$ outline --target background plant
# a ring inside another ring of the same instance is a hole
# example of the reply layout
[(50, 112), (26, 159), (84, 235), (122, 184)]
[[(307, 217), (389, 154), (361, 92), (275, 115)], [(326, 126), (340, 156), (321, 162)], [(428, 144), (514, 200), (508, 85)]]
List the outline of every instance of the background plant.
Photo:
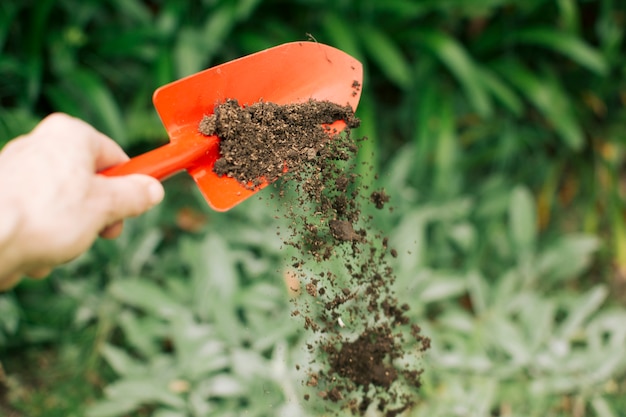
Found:
[[(396, 261), (397, 287), (434, 343), (424, 362), (426, 370), (422, 402), (410, 415), (497, 415), (502, 416), (619, 415), (625, 405), (618, 400), (624, 389), (624, 269), (626, 258), (622, 176), (625, 112), (624, 35), (626, 6), (613, 0), (541, 0), (421, 1), (327, 0), (153, 1), (44, 0), (0, 4), (0, 144), (24, 132), (50, 111), (64, 111), (89, 121), (134, 154), (167, 140), (149, 99), (155, 87), (212, 65), (283, 42), (312, 39), (346, 50), (366, 64), (366, 80), (358, 113), (363, 122), (359, 133), (368, 137), (361, 150), (363, 181), (387, 188), (395, 210), (376, 214), (377, 224), (400, 250)], [(302, 359), (300, 324), (290, 316), (283, 252), (276, 232), (275, 201), (250, 201), (228, 214), (210, 213), (184, 177), (167, 182), (167, 201), (158, 210), (133, 222), (118, 242), (100, 242), (88, 254), (42, 283), (28, 283), (0, 297), (0, 359), (5, 367), (3, 408), (15, 415), (229, 415), (318, 415), (318, 404), (303, 401), (302, 377), (293, 366)]]

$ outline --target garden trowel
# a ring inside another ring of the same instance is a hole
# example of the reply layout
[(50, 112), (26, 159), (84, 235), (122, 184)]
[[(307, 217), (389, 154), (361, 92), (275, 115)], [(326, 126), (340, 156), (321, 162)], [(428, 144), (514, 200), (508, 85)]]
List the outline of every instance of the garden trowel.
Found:
[(189, 171), (211, 208), (220, 211), (226, 211), (258, 191), (263, 186), (252, 189), (227, 176), (219, 176), (213, 172), (214, 163), (219, 157), (219, 137), (202, 135), (198, 129), (203, 116), (212, 114), (215, 106), (229, 99), (235, 99), (242, 105), (249, 105), (261, 101), (283, 104), (306, 102), (310, 99), (335, 103), (342, 106), (348, 104), (355, 110), (359, 102), (362, 79), (362, 64), (353, 57), (335, 48), (315, 42), (293, 42), (267, 49), (202, 71), (158, 88), (153, 95), (154, 105), (169, 136), (170, 143), (135, 157), (125, 163), (102, 171), (102, 175), (115, 176), (139, 173), (163, 179), (181, 170)]

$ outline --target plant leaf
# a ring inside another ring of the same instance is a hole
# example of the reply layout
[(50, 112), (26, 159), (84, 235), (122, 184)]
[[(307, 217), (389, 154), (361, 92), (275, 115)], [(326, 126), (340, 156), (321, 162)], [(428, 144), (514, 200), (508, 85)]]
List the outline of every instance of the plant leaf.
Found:
[(419, 32), (415, 38), (419, 44), (426, 48), (437, 57), (456, 79), (463, 89), (468, 99), (478, 114), (484, 117), (489, 117), (492, 113), (492, 104), (485, 88), (485, 84), (481, 82), (481, 74), (469, 53), (464, 47), (453, 38), (438, 31), (433, 30)]
[(126, 351), (109, 344), (105, 344), (101, 349), (101, 354), (107, 362), (119, 376), (139, 375), (145, 368), (136, 360), (128, 355)]
[(548, 279), (555, 284), (567, 279), (573, 279), (578, 276), (588, 268), (593, 260), (593, 256), (600, 246), (600, 242), (595, 236), (578, 234), (574, 234), (565, 236), (555, 242), (540, 253), (537, 262), (537, 271), (543, 278)]
[(384, 32), (373, 26), (368, 25), (364, 25), (359, 27), (362, 40), (362, 46), (367, 51), (368, 55), (379, 67), (391, 82), (403, 89), (408, 89), (412, 84), (412, 73), (410, 65), (405, 55), (394, 41)]
[(573, 33), (569, 33), (561, 32), (552, 28), (535, 27), (518, 31), (514, 35), (515, 41), (519, 43), (545, 47), (570, 58), (574, 61), (599, 75), (606, 75), (609, 68), (607, 63), (602, 55), (585, 43)]
[(135, 410), (140, 404), (131, 400), (116, 399), (112, 400), (106, 400), (100, 401), (90, 406), (89, 407), (86, 412), (86, 417), (117, 417), (125, 415)]
[(523, 256), (528, 256), (535, 251), (536, 235), (537, 226), (536, 219), (536, 211), (533, 196), (527, 188), (519, 186), (512, 191), (509, 208), (509, 221), (512, 240), (517, 251)]
[(582, 296), (580, 298), (576, 303), (575, 307), (571, 310), (565, 320), (558, 329), (558, 333), (561, 338), (566, 339), (571, 338), (575, 332), (579, 330), (583, 325), (583, 323), (602, 305), (608, 294), (608, 289), (604, 286), (597, 286)]
[(161, 288), (149, 281), (141, 279), (131, 279), (127, 280), (122, 280), (114, 281), (109, 287), (108, 291), (118, 300), (134, 307), (142, 309), (158, 316), (166, 318), (171, 317), (179, 312), (183, 308), (178, 304), (166, 293)]
[(541, 76), (532, 73), (520, 63), (512, 60), (500, 61), (495, 65), (499, 73), (518, 89), (541, 113), (544, 118), (551, 123), (555, 130), (569, 148), (580, 151), (583, 145), (583, 134), (579, 123), (573, 112), (570, 99), (554, 78), (550, 78), (548, 73)]

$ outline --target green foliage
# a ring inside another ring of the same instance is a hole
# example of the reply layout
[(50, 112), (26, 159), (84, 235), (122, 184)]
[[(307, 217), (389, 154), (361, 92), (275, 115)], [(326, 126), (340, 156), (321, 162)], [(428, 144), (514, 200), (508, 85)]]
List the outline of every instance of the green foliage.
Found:
[(402, 288), (402, 297), (415, 308), (415, 317), (423, 321), (425, 333), (432, 337), (433, 347), (424, 362), (427, 370), (422, 404), (411, 416), (480, 415), (498, 414), (520, 416), (571, 415), (558, 403), (561, 396), (572, 395), (596, 415), (615, 415), (606, 396), (606, 382), (626, 371), (626, 354), (622, 349), (626, 334), (622, 324), (626, 318), (626, 309), (605, 307), (609, 289), (604, 285), (595, 285), (586, 290), (563, 289), (588, 271), (600, 241), (592, 236), (579, 234), (564, 235), (548, 240), (537, 234), (534, 199), (526, 187), (509, 187), (503, 180), (489, 183), (467, 195), (460, 194), (446, 204), (432, 203), (429, 195), (420, 195), (407, 182), (412, 170), (409, 161), (415, 156), (407, 149), (391, 163), (390, 181), (384, 185), (414, 199), (393, 210), (397, 226), (392, 229), (390, 244), (400, 250), (396, 267), (398, 288)]
[[(89, 121), (133, 154), (165, 142), (165, 133), (149, 100), (156, 87), (211, 65), (284, 42), (312, 39), (341, 48), (364, 62), (366, 78), (358, 114), (363, 122), (357, 133), (369, 139), (361, 144), (359, 171), (366, 185), (386, 188), (395, 209), (371, 214), (399, 253), (392, 263), (397, 275), (396, 289), (434, 344), (426, 358), (421, 402), (410, 416), (523, 416), (618, 415), (624, 407), (626, 312), (613, 288), (613, 274), (626, 272), (626, 232), (622, 178), (626, 120), (624, 39), (626, 8), (621, 2), (606, 0), (386, 0), (297, 0), (123, 1), (33, 0), (0, 4), (0, 144), (30, 129), (50, 111), (63, 111)], [(188, 180), (177, 178), (167, 181), (167, 199), (159, 209), (128, 223), (124, 236), (115, 242), (100, 242), (86, 255), (54, 273), (49, 281), (24, 283), (14, 292), (0, 296), (0, 359), (10, 376), (8, 403), (27, 415), (154, 416), (158, 417), (224, 415), (323, 415), (317, 400), (304, 401), (303, 374), (294, 367), (307, 361), (300, 324), (291, 314), (284, 274), (290, 258), (276, 233), (276, 200), (249, 201), (227, 214), (209, 213)], [(66, 373), (41, 371), (6, 358), (44, 357), (46, 349), (54, 351)], [(208, 222), (194, 233), (176, 219), (188, 208), (199, 212)], [(32, 373), (51, 396), (47, 400), (18, 393), (37, 391), (28, 381)], [(76, 391), (67, 387), (86, 379), (90, 382)]]

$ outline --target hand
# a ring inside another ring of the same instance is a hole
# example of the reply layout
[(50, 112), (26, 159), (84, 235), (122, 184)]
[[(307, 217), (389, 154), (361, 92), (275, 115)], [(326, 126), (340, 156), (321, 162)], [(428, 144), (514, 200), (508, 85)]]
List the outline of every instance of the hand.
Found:
[(25, 275), (40, 278), (47, 276), (53, 267), (69, 261), (87, 250), (99, 235), (106, 238), (116, 238), (121, 232), (123, 219), (141, 214), (162, 200), (164, 192), (160, 182), (148, 176), (138, 174), (119, 177), (104, 177), (96, 173), (125, 161), (129, 158), (116, 143), (84, 122), (63, 114), (53, 114), (44, 119), (32, 132), (8, 143), (0, 152), (0, 290), (12, 287)]

